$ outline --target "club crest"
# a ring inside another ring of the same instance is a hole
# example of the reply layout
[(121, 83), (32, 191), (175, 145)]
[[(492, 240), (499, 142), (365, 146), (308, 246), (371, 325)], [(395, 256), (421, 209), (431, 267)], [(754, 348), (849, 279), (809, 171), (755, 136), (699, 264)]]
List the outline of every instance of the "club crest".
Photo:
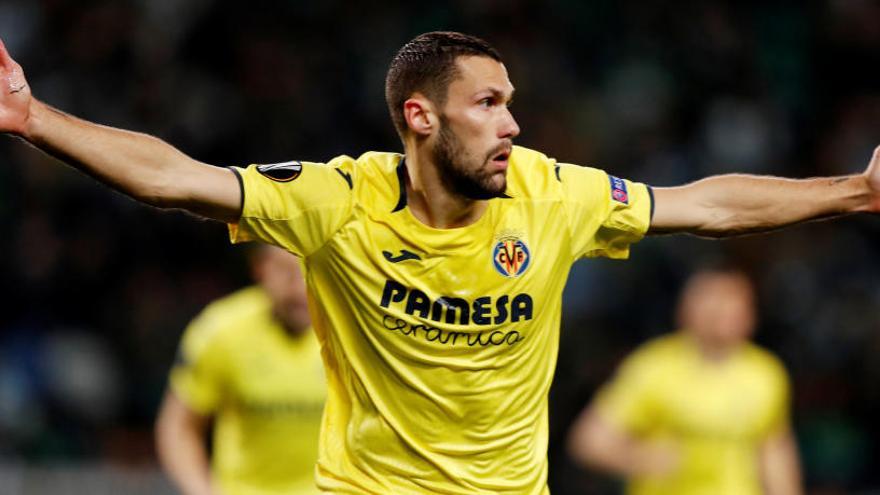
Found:
[(525, 242), (518, 237), (510, 236), (506, 236), (499, 239), (494, 247), (492, 256), (493, 260), (493, 264), (497, 272), (506, 277), (516, 277), (525, 272), (529, 265), (531, 260), (531, 254)]
[(289, 182), (294, 180), (299, 177), (302, 171), (302, 164), (298, 161), (291, 161), (272, 164), (261, 164), (256, 167), (258, 172), (272, 180), (279, 182)]

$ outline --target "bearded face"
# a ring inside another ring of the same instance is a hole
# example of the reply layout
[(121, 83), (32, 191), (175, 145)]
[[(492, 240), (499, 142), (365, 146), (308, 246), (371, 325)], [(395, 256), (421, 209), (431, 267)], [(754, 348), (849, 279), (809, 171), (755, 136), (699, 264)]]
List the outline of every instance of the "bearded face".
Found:
[(440, 127), (435, 145), (432, 150), (434, 161), (440, 170), (441, 178), (448, 189), (467, 198), (477, 200), (484, 200), (503, 196), (506, 189), (506, 177), (504, 172), (493, 171), (489, 166), (490, 162), (501, 153), (510, 148), (510, 143), (506, 142), (497, 146), (485, 153), (476, 153), (471, 150), (466, 149), (461, 140), (451, 128), (445, 116), (440, 116)]

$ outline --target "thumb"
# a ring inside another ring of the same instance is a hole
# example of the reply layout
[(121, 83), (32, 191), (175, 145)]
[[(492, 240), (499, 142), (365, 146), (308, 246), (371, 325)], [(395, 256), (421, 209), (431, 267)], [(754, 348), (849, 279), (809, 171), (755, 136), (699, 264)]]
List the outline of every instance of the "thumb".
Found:
[(21, 68), (20, 67), (11, 56), (8, 51), (2, 39), (0, 39), (0, 71), (11, 71), (17, 68), (20, 72)]
[(875, 148), (868, 166), (865, 171), (865, 175), (866, 175), (870, 178), (874, 178), (880, 171), (880, 146)]
[(0, 68), (9, 68), (12, 62), (12, 59), (6, 48), (4, 43), (0, 38)]

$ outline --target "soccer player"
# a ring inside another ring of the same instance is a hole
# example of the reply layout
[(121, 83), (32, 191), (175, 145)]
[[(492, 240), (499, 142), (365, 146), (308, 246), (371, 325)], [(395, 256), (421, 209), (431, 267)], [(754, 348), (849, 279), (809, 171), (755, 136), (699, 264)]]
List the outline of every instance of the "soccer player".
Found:
[[(157, 450), (163, 467), (184, 495), (284, 495), (317, 494), (314, 475), (322, 410), (327, 394), (318, 342), (310, 327), (305, 285), (296, 257), (278, 248), (262, 245), (251, 252), (250, 259), (252, 272), (257, 285), (240, 290), (209, 305), (188, 327), (181, 342), (179, 360), (172, 369), (169, 388), (161, 408), (155, 429)], [(206, 437), (211, 421), (213, 425), (213, 454), (209, 469)]]
[(797, 455), (789, 423), (789, 391), (787, 375), (781, 363), (772, 354), (748, 341), (755, 327), (754, 293), (747, 277), (741, 272), (724, 268), (713, 268), (698, 272), (689, 279), (681, 296), (678, 315), (682, 330), (646, 343), (625, 360), (614, 379), (605, 386), (573, 426), (569, 444), (571, 455), (577, 460), (626, 478), (628, 495), (681, 495), (710, 493), (721, 495), (796, 495), (802, 493)]
[(572, 262), (582, 257), (627, 258), (630, 244), (650, 233), (687, 232), (714, 237), (766, 230), (815, 218), (880, 209), (880, 148), (862, 175), (802, 180), (737, 175), (717, 176), (679, 187), (654, 189), (592, 169), (558, 162), (539, 152), (512, 145), (520, 130), (508, 107), (515, 92), (499, 53), (482, 39), (458, 33), (434, 32), (420, 35), (403, 46), (391, 62), (386, 79), (386, 101), (404, 147), (403, 153), (368, 152), (357, 158), (340, 156), (324, 164), (300, 161), (226, 169), (195, 161), (157, 138), (92, 124), (62, 113), (32, 97), (21, 67), (0, 47), (0, 131), (12, 133), (140, 201), (164, 208), (182, 208), (229, 224), (232, 242), (256, 240), (278, 245), (303, 258), (315, 329), (321, 342), (328, 387), (317, 470), (318, 488), (332, 493), (486, 493), (547, 494), (548, 393), (557, 356), (562, 290)]

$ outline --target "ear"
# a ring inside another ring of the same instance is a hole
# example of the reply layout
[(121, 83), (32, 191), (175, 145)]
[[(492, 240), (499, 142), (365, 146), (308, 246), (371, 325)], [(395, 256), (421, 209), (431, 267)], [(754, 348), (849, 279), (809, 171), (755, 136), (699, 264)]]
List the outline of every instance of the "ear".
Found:
[(417, 92), (413, 96), (405, 101), (403, 106), (405, 119), (408, 127), (417, 135), (422, 136), (426, 136), (430, 135), (436, 125), (436, 116), (432, 103), (425, 97)]

